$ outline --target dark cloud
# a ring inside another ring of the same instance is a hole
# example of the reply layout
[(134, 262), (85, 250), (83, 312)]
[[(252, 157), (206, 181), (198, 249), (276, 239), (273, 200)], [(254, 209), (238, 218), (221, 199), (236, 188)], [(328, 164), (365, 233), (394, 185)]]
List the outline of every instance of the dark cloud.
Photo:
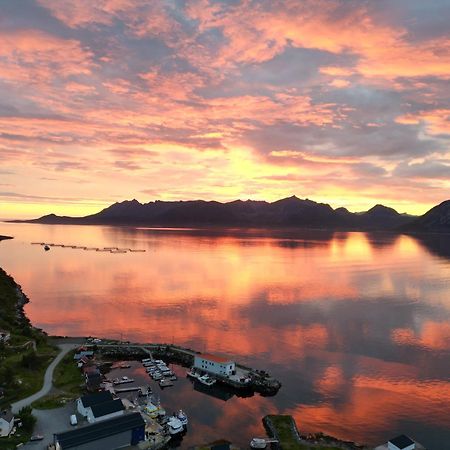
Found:
[(450, 180), (450, 165), (449, 161), (441, 160), (432, 160), (419, 163), (407, 164), (409, 163), (402, 163), (397, 166), (393, 174), (400, 177), (422, 178)]

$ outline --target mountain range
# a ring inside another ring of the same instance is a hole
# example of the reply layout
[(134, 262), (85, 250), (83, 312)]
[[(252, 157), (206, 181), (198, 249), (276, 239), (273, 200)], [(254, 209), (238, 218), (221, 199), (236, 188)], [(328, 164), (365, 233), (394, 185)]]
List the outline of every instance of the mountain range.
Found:
[(32, 220), (12, 221), (17, 222), (52, 224), (93, 224), (110, 225), (171, 226), (183, 227), (200, 226), (267, 227), (283, 227), (318, 228), (348, 230), (392, 230), (417, 232), (424, 231), (450, 232), (450, 199), (436, 206), (422, 216), (413, 216), (399, 213), (393, 209), (382, 205), (377, 205), (365, 212), (353, 213), (344, 208), (333, 209), (330, 205), (292, 196), (273, 202), (245, 200), (238, 200), (226, 203), (199, 200), (193, 201), (158, 201), (142, 203), (134, 199), (116, 203), (95, 214), (82, 217), (70, 217), (51, 214)]

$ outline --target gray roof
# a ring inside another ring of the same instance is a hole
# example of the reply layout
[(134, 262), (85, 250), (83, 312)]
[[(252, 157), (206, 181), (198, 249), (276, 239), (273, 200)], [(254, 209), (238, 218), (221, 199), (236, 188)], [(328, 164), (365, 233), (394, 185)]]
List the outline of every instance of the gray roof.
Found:
[(405, 435), (401, 435), (389, 440), (389, 442), (393, 444), (399, 448), (399, 449), (403, 449), (406, 448), (411, 445), (415, 442)]
[(116, 412), (123, 411), (125, 408), (120, 398), (115, 400), (109, 401), (101, 403), (91, 406), (92, 412), (95, 418), (100, 417)]
[(84, 408), (91, 406), (102, 403), (112, 401), (113, 399), (112, 394), (108, 391), (105, 391), (97, 393), (88, 395), (81, 397), (81, 401), (83, 404)]
[(91, 442), (102, 439), (109, 436), (113, 436), (120, 433), (142, 427), (145, 427), (145, 423), (140, 413), (133, 413), (131, 414), (126, 414), (119, 417), (107, 420), (91, 425), (54, 435), (55, 443), (59, 442), (62, 450), (73, 448)]
[(10, 411), (12, 410), (2, 410), (0, 413), (0, 419), (3, 419), (9, 423), (10, 423), (13, 418), (14, 420), (14, 414)]

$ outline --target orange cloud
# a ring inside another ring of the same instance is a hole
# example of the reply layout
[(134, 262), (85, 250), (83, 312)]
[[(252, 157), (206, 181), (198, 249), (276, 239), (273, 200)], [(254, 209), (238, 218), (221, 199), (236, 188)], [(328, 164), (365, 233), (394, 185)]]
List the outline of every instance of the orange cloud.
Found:
[(0, 33), (0, 39), (3, 43), (0, 47), (0, 56), (3, 60), (0, 70), (0, 76), (5, 80), (15, 83), (28, 81), (32, 83), (48, 81), (55, 77), (67, 77), (71, 75), (89, 74), (92, 67), (92, 53), (87, 49), (82, 47), (78, 41), (70, 39), (61, 39), (40, 30), (20, 30)]

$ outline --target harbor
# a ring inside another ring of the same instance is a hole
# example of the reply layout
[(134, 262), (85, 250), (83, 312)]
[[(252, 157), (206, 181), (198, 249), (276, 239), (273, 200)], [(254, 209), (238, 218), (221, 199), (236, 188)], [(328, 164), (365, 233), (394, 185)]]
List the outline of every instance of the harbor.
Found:
[[(188, 369), (194, 368), (194, 372), (187, 372), (187, 374), (199, 379), (204, 375), (210, 375), (214, 381), (212, 384), (216, 383), (224, 385), (240, 391), (254, 392), (269, 396), (276, 394), (281, 387), (281, 382), (273, 377), (267, 371), (250, 368), (236, 362), (229, 361), (234, 367), (227, 373), (210, 369), (214, 369), (215, 360), (219, 360), (219, 365), (224, 362), (228, 362), (227, 358), (223, 358), (207, 354), (212, 360), (208, 360), (209, 364), (194, 366), (198, 358), (202, 355), (200, 352), (171, 344), (160, 344), (156, 343), (144, 344), (115, 341), (114, 343), (110, 341), (106, 342), (101, 341), (96, 343), (96, 352), (104, 358), (115, 359), (127, 359), (144, 360), (144, 365), (148, 360), (158, 359), (163, 360), (170, 364), (173, 363), (180, 365)], [(208, 384), (208, 379), (199, 380), (204, 381)]]

